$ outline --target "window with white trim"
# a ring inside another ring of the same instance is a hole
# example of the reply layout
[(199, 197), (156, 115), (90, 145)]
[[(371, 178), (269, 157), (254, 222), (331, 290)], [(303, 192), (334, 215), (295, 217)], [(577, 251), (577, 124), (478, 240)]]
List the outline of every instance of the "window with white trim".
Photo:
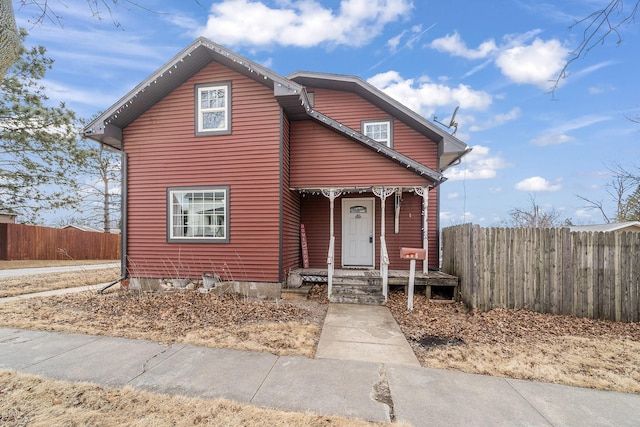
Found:
[(387, 121), (368, 121), (362, 122), (362, 133), (366, 136), (376, 141), (386, 145), (391, 148), (392, 146), (392, 130), (391, 121), (385, 120)]
[(219, 84), (206, 84), (196, 85), (196, 135), (223, 134), (229, 134), (231, 129), (230, 124), (231, 116), (230, 111), (230, 96), (231, 90), (230, 83), (223, 83)]
[(167, 189), (168, 207), (168, 242), (219, 242), (223, 243), (229, 241), (229, 222), (228, 187), (177, 187)]

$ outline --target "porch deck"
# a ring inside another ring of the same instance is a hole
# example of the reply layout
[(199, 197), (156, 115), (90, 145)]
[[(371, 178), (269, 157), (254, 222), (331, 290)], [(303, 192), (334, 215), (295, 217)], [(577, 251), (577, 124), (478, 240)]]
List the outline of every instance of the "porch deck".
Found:
[[(432, 295), (432, 287), (447, 287), (452, 295), (452, 300), (459, 301), (458, 286), (458, 277), (439, 271), (431, 271), (426, 275), (421, 271), (415, 271), (414, 287), (425, 286), (425, 295), (431, 300)], [(290, 274), (294, 275), (298, 275), (302, 278), (302, 282), (313, 283), (327, 283), (328, 274), (327, 269), (317, 268), (300, 269), (291, 270)], [(334, 277), (372, 279), (382, 279), (379, 269), (336, 269), (334, 272)], [(409, 270), (388, 270), (388, 286), (403, 286), (406, 294), (408, 289), (409, 274)]]

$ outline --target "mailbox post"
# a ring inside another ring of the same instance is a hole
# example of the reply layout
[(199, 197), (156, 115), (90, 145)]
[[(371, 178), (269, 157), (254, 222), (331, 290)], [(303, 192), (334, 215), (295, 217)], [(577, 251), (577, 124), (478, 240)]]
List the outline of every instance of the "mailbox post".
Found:
[(413, 310), (414, 283), (415, 281), (415, 270), (416, 260), (425, 260), (426, 254), (426, 250), (423, 248), (400, 248), (400, 258), (405, 259), (410, 259), (409, 287), (408, 285), (408, 302), (407, 307), (409, 311)]

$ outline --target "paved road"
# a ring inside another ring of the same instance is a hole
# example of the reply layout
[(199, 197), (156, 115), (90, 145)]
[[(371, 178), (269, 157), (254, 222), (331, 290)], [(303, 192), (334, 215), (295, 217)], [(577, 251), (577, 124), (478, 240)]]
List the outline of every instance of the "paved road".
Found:
[(110, 268), (120, 268), (120, 263), (108, 263), (104, 264), (78, 265), (70, 266), (48, 267), (14, 269), (0, 270), (0, 279), (4, 278), (24, 276), (31, 275), (56, 273), (78, 271), (82, 271), (99, 269)]

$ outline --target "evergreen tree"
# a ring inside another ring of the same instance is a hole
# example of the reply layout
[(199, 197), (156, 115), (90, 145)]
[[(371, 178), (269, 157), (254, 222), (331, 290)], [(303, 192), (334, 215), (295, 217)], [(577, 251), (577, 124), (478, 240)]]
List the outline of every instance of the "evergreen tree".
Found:
[(640, 221), (640, 185), (638, 185), (634, 191), (624, 201), (619, 212), (618, 219), (619, 222), (630, 221)]
[(78, 201), (77, 190), (78, 186), (75, 179), (77, 168), (84, 163), (83, 153), (77, 145), (78, 128), (74, 113), (62, 103), (57, 106), (49, 106), (42, 81), (47, 70), (52, 68), (53, 60), (46, 56), (46, 49), (40, 45), (29, 49), (23, 46), (28, 33), (21, 28), (20, 33), (21, 43), (20, 56), (10, 68), (0, 83), (0, 211), (8, 211), (18, 214), (20, 222), (34, 222), (42, 210), (73, 206)]

